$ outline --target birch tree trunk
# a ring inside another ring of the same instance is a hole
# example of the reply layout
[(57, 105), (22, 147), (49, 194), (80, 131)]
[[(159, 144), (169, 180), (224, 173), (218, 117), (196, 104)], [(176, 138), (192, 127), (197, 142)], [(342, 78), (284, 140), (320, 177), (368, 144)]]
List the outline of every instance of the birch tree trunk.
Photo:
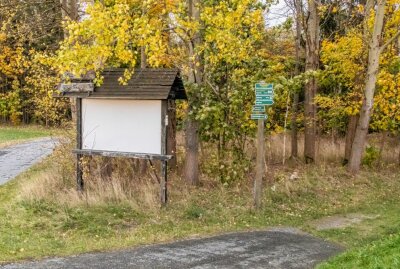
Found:
[[(184, 175), (188, 183), (195, 185), (199, 185), (199, 134), (198, 136), (199, 123), (194, 119), (189, 116), (188, 117), (185, 130), (186, 148)], [(189, 76), (189, 82), (193, 84), (202, 84), (203, 76), (203, 70), (201, 57), (196, 53), (196, 49), (202, 41), (201, 35), (198, 31), (189, 43), (189, 56), (191, 60), (191, 68)], [(188, 13), (191, 20), (200, 21), (200, 0), (188, 0)], [(196, 92), (192, 93), (192, 98), (188, 108), (188, 115), (192, 110), (191, 103), (196, 102), (197, 98)]]
[(350, 160), (348, 168), (349, 171), (354, 174), (358, 173), (360, 169), (362, 156), (365, 149), (370, 120), (373, 108), (374, 96), (378, 72), (379, 70), (379, 59), (381, 51), (380, 42), (383, 30), (386, 0), (379, 0), (375, 18), (374, 27), (370, 43), (368, 61), (368, 68), (363, 99), (362, 108), (360, 114), (360, 118), (358, 123), (352, 148)]
[[(349, 162), (351, 156), (352, 148), (358, 123), (359, 118), (359, 114), (355, 115), (351, 115), (349, 121), (346, 134), (345, 151), (344, 163), (346, 166)], [(363, 46), (365, 47), (365, 51), (367, 51), (367, 47), (370, 45), (365, 41), (370, 39), (370, 32), (368, 23), (371, 12), (374, 6), (374, 0), (367, 0), (365, 4), (365, 12), (363, 24)], [(360, 100), (355, 100), (358, 101)]]
[[(315, 146), (316, 140), (316, 106), (314, 101), (317, 91), (317, 80), (313, 78), (305, 85), (305, 134), (304, 155), (306, 163), (311, 163), (315, 162), (316, 154)], [(308, 16), (306, 34), (306, 71), (314, 71), (318, 70), (319, 66), (320, 36), (320, 17), (319, 17), (317, 4), (315, 0), (308, 0)]]

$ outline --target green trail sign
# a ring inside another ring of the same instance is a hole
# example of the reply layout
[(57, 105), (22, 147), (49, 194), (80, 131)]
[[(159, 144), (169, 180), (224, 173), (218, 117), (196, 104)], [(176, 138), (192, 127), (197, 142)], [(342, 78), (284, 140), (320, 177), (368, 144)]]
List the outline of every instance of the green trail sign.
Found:
[(265, 106), (260, 106), (254, 105), (256, 106), (253, 106), (252, 112), (265, 112), (266, 110), (265, 111)]
[(273, 84), (269, 83), (256, 83), (255, 86), (256, 91), (257, 89), (264, 90), (273, 90)]
[(272, 100), (256, 100), (255, 105), (273, 105), (274, 103), (274, 101)]
[(268, 119), (268, 115), (262, 114), (251, 114), (251, 119), (253, 120), (257, 120), (261, 119), (264, 120)]
[[(265, 173), (265, 138), (264, 134), (265, 124), (265, 120), (268, 119), (268, 115), (259, 113), (261, 114), (251, 114), (251, 120), (258, 120), (257, 139), (257, 147), (256, 170), (253, 191), (254, 204), (256, 208), (260, 207), (262, 195), (262, 180)], [(275, 102), (273, 101), (274, 89), (273, 84), (263, 82), (255, 83), (255, 96), (256, 94), (255, 106), (253, 106), (253, 113), (261, 112), (265, 112), (265, 106), (271, 105)], [(263, 111), (258, 111), (262, 109), (259, 107), (263, 107)]]

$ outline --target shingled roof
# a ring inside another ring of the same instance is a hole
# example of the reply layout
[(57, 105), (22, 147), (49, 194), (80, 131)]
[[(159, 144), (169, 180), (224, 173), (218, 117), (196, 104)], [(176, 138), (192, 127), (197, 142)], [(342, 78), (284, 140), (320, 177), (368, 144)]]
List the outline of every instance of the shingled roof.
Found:
[[(153, 100), (180, 99), (187, 99), (183, 83), (178, 69), (136, 69), (133, 75), (128, 81), (126, 85), (121, 85), (118, 79), (124, 75), (124, 69), (107, 69), (101, 74), (104, 78), (101, 87), (95, 87), (93, 91), (84, 93), (79, 91), (68, 90), (68, 86), (61, 87), (62, 96), (68, 97), (77, 96), (99, 98), (119, 98), (130, 99)], [(72, 79), (73, 85), (78, 85), (80, 83), (89, 82), (86, 80), (80, 80)]]

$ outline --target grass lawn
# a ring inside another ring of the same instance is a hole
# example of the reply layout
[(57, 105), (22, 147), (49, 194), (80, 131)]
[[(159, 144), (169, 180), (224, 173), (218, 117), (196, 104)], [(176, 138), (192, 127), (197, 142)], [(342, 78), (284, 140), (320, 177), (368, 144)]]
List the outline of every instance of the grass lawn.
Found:
[[(171, 177), (169, 205), (165, 208), (143, 206), (140, 202), (136, 203), (116, 197), (111, 197), (94, 204), (82, 198), (82, 202), (69, 203), (62, 199), (63, 194), (55, 194), (54, 199), (28, 198), (21, 195), (29, 184), (35, 184), (36, 180), (46, 177), (50, 178), (56, 174), (54, 155), (4, 186), (0, 186), (0, 263), (49, 256), (61, 256), (93, 251), (111, 250), (152, 243), (166, 242), (189, 237), (198, 237), (211, 235), (223, 232), (263, 229), (274, 226), (289, 226), (298, 227), (315, 235), (332, 240), (352, 249), (371, 243), (385, 236), (396, 238), (400, 231), (400, 179), (398, 170), (382, 169), (378, 172), (364, 171), (356, 178), (348, 175), (343, 168), (324, 166), (310, 166), (300, 171), (300, 178), (294, 181), (288, 180), (292, 170), (275, 167), (264, 193), (263, 209), (256, 211), (252, 210), (251, 179), (228, 187), (209, 179), (203, 179), (203, 186), (198, 188), (187, 187), (182, 180), (175, 176)], [(310, 225), (310, 221), (329, 215), (344, 214), (353, 212), (378, 215), (378, 217), (364, 221), (349, 228), (324, 231), (317, 231)], [(351, 251), (349, 255), (334, 260), (332, 264), (340, 262), (353, 255)]]
[(328, 262), (319, 266), (318, 269), (328, 269), (341, 268), (345, 269), (362, 268), (394, 268), (392, 269), (400, 268), (400, 233), (395, 235), (387, 236), (385, 239), (377, 241), (373, 243), (369, 244), (365, 247), (360, 248), (348, 251), (348, 252), (332, 259)]
[(0, 147), (9, 145), (26, 140), (28, 140), (41, 137), (49, 136), (54, 132), (50, 129), (46, 129), (42, 127), (34, 126), (25, 126), (17, 127), (5, 126), (1, 126), (0, 129)]

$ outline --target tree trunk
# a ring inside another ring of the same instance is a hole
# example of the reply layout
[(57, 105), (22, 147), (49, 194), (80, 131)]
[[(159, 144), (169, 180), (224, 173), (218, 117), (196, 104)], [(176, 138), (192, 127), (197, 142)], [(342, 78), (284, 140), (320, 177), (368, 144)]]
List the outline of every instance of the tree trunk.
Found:
[[(305, 91), (305, 136), (304, 155), (306, 163), (311, 163), (315, 162), (316, 154), (315, 146), (316, 140), (316, 106), (314, 101), (317, 91), (317, 80), (313, 78), (306, 84)], [(314, 71), (318, 70), (319, 66), (320, 34), (320, 21), (317, 4), (314, 0), (309, 0), (308, 2), (309, 14), (306, 32), (306, 71)]]
[[(60, 4), (62, 19), (66, 21), (68, 17), (72, 20), (78, 20), (78, 9), (77, 0), (60, 0)], [(77, 117), (76, 102), (76, 98), (70, 98), (70, 102), (71, 116), (73, 124), (76, 125)], [(66, 32), (64, 32), (64, 33), (64, 38), (68, 37)]]
[[(301, 22), (302, 12), (302, 4), (301, 0), (292, 0), (294, 1), (296, 21), (296, 37), (295, 56), (296, 60), (295, 67), (295, 76), (299, 75), (301, 71), (300, 68), (300, 64), (301, 56), (300, 58), (301, 44), (302, 26)], [(298, 115), (299, 93), (294, 91), (293, 96), (292, 112), (291, 125), (291, 158), (298, 158), (298, 132), (297, 119)]]
[(350, 159), (352, 147), (354, 141), (355, 131), (356, 133), (357, 124), (359, 119), (359, 115), (358, 114), (356, 115), (351, 115), (349, 119), (349, 123), (348, 123), (346, 136), (345, 147), (345, 156), (343, 162), (344, 165), (347, 165)]
[(147, 68), (147, 62), (146, 49), (143, 45), (141, 48), (141, 69), (143, 69)]
[[(148, 161), (145, 159), (139, 159), (138, 162), (139, 171), (138, 172), (139, 176), (143, 176), (147, 173), (148, 169)], [(145, 47), (142, 46), (140, 49), (141, 53), (141, 60), (140, 65), (141, 69), (146, 69), (147, 67), (147, 57), (145, 51)], [(143, 12), (145, 12), (144, 10)]]
[(298, 131), (297, 122), (298, 110), (299, 94), (294, 92), (293, 97), (292, 111), (291, 128), (291, 157), (297, 159), (298, 157)]
[(383, 154), (386, 142), (388, 135), (388, 131), (384, 131), (382, 134), (380, 147), (379, 152), (379, 162), (382, 163), (383, 163)]
[(362, 107), (360, 114), (360, 118), (357, 127), (352, 149), (348, 170), (354, 174), (358, 173), (360, 169), (362, 156), (365, 148), (369, 126), (370, 118), (372, 113), (373, 107), (374, 96), (378, 72), (379, 70), (379, 59), (381, 51), (381, 48), (379, 43), (381, 39), (383, 28), (386, 0), (380, 0), (378, 3), (375, 19), (373, 32), (370, 43), (368, 62), (368, 68)]
[(63, 20), (67, 18), (66, 17), (68, 16), (68, 4), (67, 0), (60, 0), (60, 5), (62, 18)]
[(199, 185), (199, 165), (198, 142), (198, 122), (193, 120), (188, 120), (186, 124), (186, 149), (185, 172), (185, 177), (188, 183), (192, 185)]
[(398, 162), (399, 167), (400, 165), (400, 151), (399, 149)]
[(167, 142), (167, 153), (168, 155), (172, 155), (173, 157), (174, 158), (169, 161), (169, 166), (171, 169), (175, 169), (177, 165), (177, 160), (176, 149), (177, 151), (176, 142), (176, 105), (175, 100), (169, 100), (168, 103), (168, 129), (167, 133), (168, 137)]
[[(198, 135), (199, 123), (189, 115), (192, 110), (192, 105), (198, 100), (197, 93), (193, 91), (191, 100), (189, 100), (188, 115), (186, 125), (186, 144), (185, 173), (185, 177), (188, 182), (193, 185), (199, 185), (199, 139)], [(202, 84), (203, 76), (202, 60), (200, 55), (196, 52), (196, 48), (201, 44), (202, 40), (200, 32), (197, 32), (194, 37), (189, 43), (189, 58), (195, 61), (191, 60), (190, 67), (189, 82), (195, 84)], [(188, 0), (188, 9), (189, 18), (194, 21), (200, 22), (200, 9), (199, 11), (200, 0)]]
[(70, 20), (78, 21), (79, 19), (78, 8), (78, 4), (77, 0), (70, 0), (68, 1), (69, 5), (68, 7), (70, 12), (69, 13), (69, 17), (72, 19)]
[[(351, 155), (352, 148), (357, 127), (359, 119), (359, 114), (355, 115), (351, 115), (349, 121), (346, 138), (345, 153), (343, 164), (346, 165), (349, 163)], [(365, 16), (363, 24), (363, 47), (367, 52), (369, 43), (366, 41), (370, 39), (370, 30), (368, 22), (368, 19), (374, 6), (374, 0), (366, 0), (365, 5), (365, 12), (364, 16)], [(365, 79), (363, 82), (362, 80), (358, 83), (365, 83)], [(359, 100), (354, 100), (357, 101), (361, 101)]]

